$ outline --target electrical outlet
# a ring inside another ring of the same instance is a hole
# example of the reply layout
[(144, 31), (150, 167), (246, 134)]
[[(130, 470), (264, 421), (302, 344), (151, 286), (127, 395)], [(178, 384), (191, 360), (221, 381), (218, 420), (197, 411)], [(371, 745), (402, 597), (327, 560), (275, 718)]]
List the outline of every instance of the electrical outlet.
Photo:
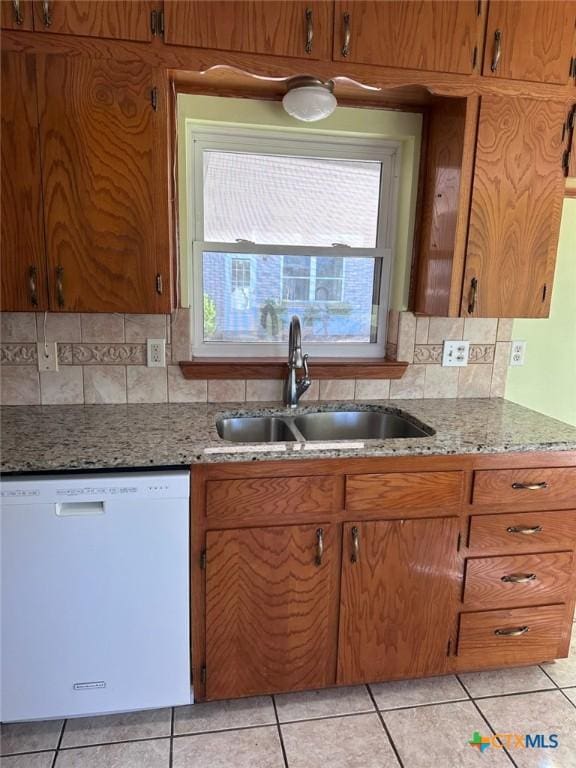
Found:
[(468, 341), (456, 340), (445, 340), (443, 347), (442, 366), (455, 367), (463, 367), (468, 365), (469, 350), (470, 342)]
[(518, 341), (512, 341), (511, 346), (510, 358), (509, 363), (510, 366), (523, 366), (525, 362), (525, 358), (527, 342), (522, 340)]
[(147, 339), (147, 367), (166, 367), (166, 343), (165, 339)]
[(58, 371), (57, 342), (38, 342), (37, 345), (38, 370), (41, 372), (52, 371)]

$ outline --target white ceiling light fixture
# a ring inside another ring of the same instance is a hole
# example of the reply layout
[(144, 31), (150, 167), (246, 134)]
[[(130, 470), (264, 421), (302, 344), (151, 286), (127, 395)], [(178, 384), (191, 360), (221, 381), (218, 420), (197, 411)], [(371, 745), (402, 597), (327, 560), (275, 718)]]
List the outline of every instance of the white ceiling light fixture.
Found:
[(303, 122), (312, 122), (324, 119), (333, 113), (337, 105), (337, 100), (333, 93), (334, 85), (332, 81), (324, 82), (309, 75), (290, 79), (287, 84), (288, 90), (282, 99), (283, 109), (292, 117)]

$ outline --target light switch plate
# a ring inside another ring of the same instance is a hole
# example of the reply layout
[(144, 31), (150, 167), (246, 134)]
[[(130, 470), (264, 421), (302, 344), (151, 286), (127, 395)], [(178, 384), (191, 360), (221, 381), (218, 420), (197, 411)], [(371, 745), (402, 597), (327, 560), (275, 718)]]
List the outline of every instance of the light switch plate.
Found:
[(468, 341), (456, 340), (445, 340), (443, 348), (442, 366), (453, 367), (463, 367), (468, 365), (469, 350), (470, 342)]
[(58, 371), (57, 342), (38, 342), (37, 345), (38, 370), (41, 372), (54, 371)]
[(166, 343), (165, 339), (147, 339), (147, 367), (166, 367)]
[(511, 344), (510, 358), (509, 365), (512, 366), (523, 366), (525, 362), (525, 358), (527, 342), (522, 340), (512, 341)]

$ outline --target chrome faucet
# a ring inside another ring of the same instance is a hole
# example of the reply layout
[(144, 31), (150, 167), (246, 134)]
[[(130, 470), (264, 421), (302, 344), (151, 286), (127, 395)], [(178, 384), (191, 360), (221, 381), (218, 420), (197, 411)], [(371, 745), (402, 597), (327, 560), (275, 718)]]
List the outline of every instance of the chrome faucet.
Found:
[[(308, 354), (302, 354), (301, 337), (301, 327), (299, 317), (294, 315), (290, 321), (289, 336), (288, 373), (284, 383), (284, 404), (291, 408), (297, 407), (299, 399), (304, 392), (308, 389), (311, 383), (311, 378), (309, 374), (308, 361)], [(300, 378), (297, 377), (297, 370), (302, 368), (304, 369), (304, 376)]]

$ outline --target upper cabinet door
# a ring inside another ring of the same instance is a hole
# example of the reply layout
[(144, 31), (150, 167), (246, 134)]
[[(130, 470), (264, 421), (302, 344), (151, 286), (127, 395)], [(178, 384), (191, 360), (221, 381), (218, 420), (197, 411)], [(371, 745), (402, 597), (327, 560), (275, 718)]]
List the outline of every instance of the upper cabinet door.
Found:
[(543, 100), (485, 96), (481, 102), (461, 315), (484, 317), (548, 317), (564, 190), (562, 129), (567, 110), (565, 104)]
[(33, 13), (32, 0), (0, 0), (0, 25), (2, 29), (23, 30), (31, 31), (33, 28)]
[(33, 56), (3, 51), (1, 61), (2, 115), (1, 122), (1, 244), (2, 258), (1, 309), (6, 311), (47, 310), (46, 271), (41, 186), (41, 176), (36, 89), (35, 61)]
[(280, 526), (208, 532), (206, 540), (206, 694), (208, 699), (245, 696), (257, 693), (317, 688), (334, 684), (336, 656), (340, 540), (335, 525)]
[(43, 1), (35, 0), (35, 30), (53, 33), (138, 41), (147, 41), (152, 39), (151, 22), (151, 11), (160, 4), (147, 0), (49, 0)]
[(452, 634), (458, 595), (457, 538), (459, 525), (457, 517), (436, 519), (417, 519), (352, 523), (345, 525), (342, 567), (338, 664), (337, 683), (344, 684), (444, 673), (448, 660), (448, 644)]
[(557, 2), (553, 0), (499, 0), (489, 5), (483, 74), (489, 76), (564, 85), (569, 81), (572, 57), (576, 56), (575, 43), (576, 4), (573, 0)]
[[(169, 311), (169, 250), (167, 240), (168, 203), (166, 169), (166, 107), (164, 89), (157, 88), (155, 109), (150, 98), (157, 74), (143, 63), (44, 55), (38, 59), (38, 93), (43, 172), (45, 221), (51, 305), (53, 310), (120, 312), (148, 312)], [(165, 290), (161, 296), (156, 291), (162, 282)]]
[(255, 1), (233, 0), (204, 0), (165, 0), (165, 27), (164, 38), (166, 43), (222, 50), (324, 60), (331, 59), (333, 4), (324, 0), (271, 0)]
[(482, 15), (483, 5), (473, 0), (421, 1), (376, 0), (366, 2), (359, 0), (338, 0), (335, 5), (333, 56), (335, 60), (359, 63), (451, 73), (472, 74), (479, 57), (483, 22)]

